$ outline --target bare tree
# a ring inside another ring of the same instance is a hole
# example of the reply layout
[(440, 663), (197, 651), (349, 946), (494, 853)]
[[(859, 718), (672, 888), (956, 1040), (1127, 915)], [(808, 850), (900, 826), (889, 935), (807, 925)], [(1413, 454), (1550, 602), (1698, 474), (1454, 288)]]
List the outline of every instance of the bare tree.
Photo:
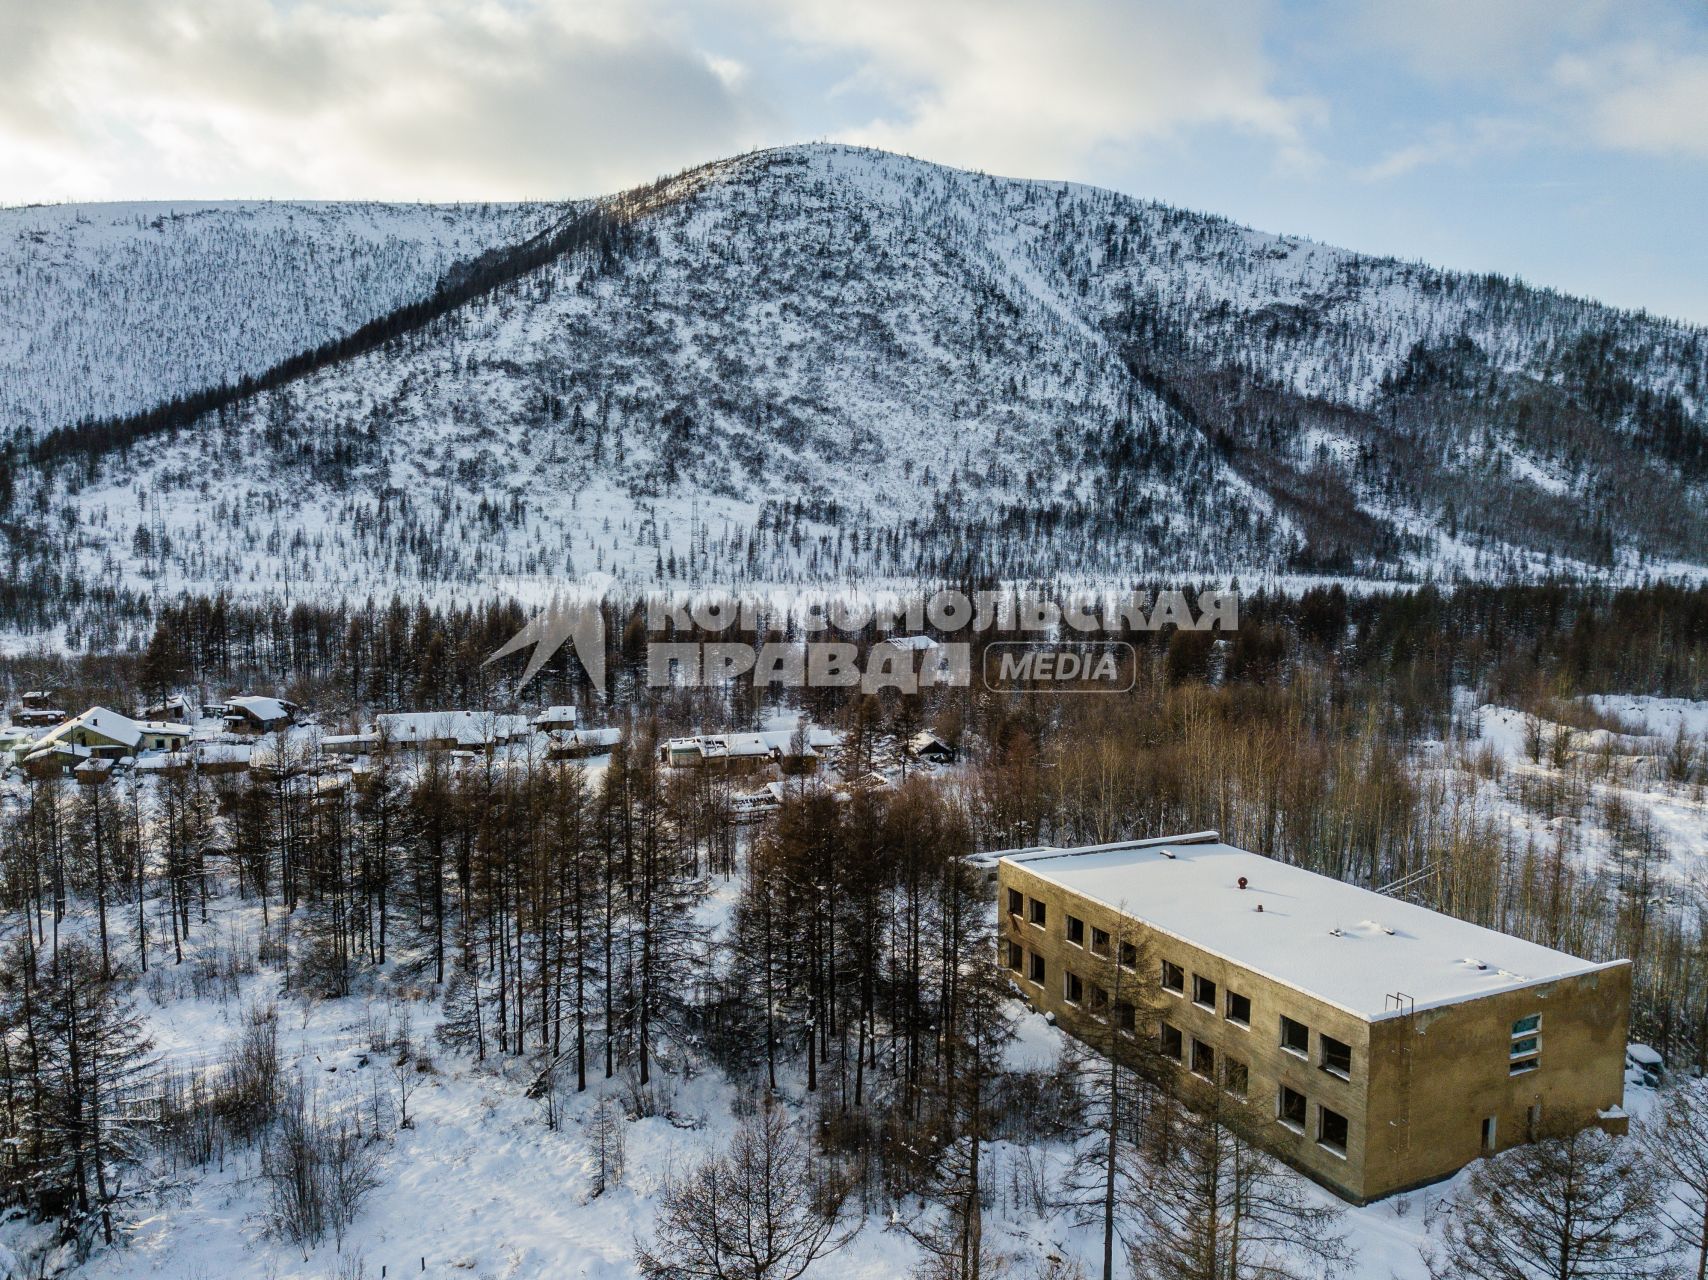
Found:
[(1452, 1198), (1440, 1250), (1425, 1247), (1424, 1260), (1434, 1280), (1653, 1280), (1675, 1274), (1666, 1257), (1670, 1242), (1657, 1221), (1662, 1188), (1639, 1145), (1591, 1128), (1566, 1136), (1548, 1137), (1480, 1163)]
[(861, 1225), (844, 1211), (853, 1185), (842, 1171), (822, 1161), (780, 1108), (767, 1099), (758, 1112), (739, 1127), (727, 1150), (709, 1158), (684, 1177), (666, 1184), (652, 1244), (637, 1247), (636, 1260), (642, 1275), (654, 1280), (796, 1280), (818, 1259), (845, 1246)]
[(600, 1099), (587, 1118), (584, 1131), (589, 1152), (595, 1162), (592, 1193), (595, 1198), (620, 1182), (624, 1165), (625, 1145), (622, 1114), (614, 1098), (607, 1096)]
[(1672, 1184), (1672, 1195), (1662, 1201), (1661, 1215), (1664, 1225), (1678, 1247), (1689, 1250), (1696, 1258), (1694, 1272), (1697, 1280), (1708, 1280), (1708, 1086), (1693, 1080), (1669, 1090), (1654, 1121), (1642, 1131), (1642, 1141), (1655, 1168)]
[(1213, 1085), (1197, 1090), (1189, 1105), (1172, 1100), (1158, 1110), (1150, 1140), (1150, 1179), (1134, 1205), (1144, 1225), (1140, 1241), (1129, 1251), (1135, 1273), (1156, 1280), (1288, 1280), (1338, 1275), (1351, 1260), (1344, 1235), (1337, 1230), (1342, 1211), (1312, 1193), (1303, 1181), (1257, 1145), (1248, 1132), (1248, 1114)]
[[(1065, 1171), (1057, 1201), (1082, 1225), (1098, 1224), (1102, 1233), (1101, 1277), (1110, 1280), (1113, 1275), (1116, 1241), (1122, 1224), (1138, 1220), (1118, 1214), (1118, 1205), (1132, 1201), (1145, 1173), (1136, 1140), (1146, 1111), (1159, 1101), (1151, 1082), (1166, 1065), (1160, 1065), (1155, 1037), (1140, 1030), (1153, 1027), (1160, 998), (1160, 974), (1145, 939), (1120, 922), (1113, 934), (1093, 926), (1089, 940), (1087, 984), (1091, 1019), (1081, 1033), (1101, 1060), (1079, 1067), (1088, 1086), (1080, 1115), (1081, 1142)], [(1123, 903), (1118, 921), (1127, 919)]]

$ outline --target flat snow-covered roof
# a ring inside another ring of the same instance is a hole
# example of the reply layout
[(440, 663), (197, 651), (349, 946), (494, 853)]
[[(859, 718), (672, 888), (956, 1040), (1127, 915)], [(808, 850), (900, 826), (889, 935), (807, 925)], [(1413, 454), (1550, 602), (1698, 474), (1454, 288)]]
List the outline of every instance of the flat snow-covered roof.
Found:
[(1064, 888), (1119, 909), (1149, 926), (1371, 1021), (1400, 1013), (1389, 995), (1403, 992), (1419, 1010), (1617, 966), (1588, 961), (1223, 843), (1213, 831), (1193, 835), (1072, 849), (1007, 850), (998, 856)]

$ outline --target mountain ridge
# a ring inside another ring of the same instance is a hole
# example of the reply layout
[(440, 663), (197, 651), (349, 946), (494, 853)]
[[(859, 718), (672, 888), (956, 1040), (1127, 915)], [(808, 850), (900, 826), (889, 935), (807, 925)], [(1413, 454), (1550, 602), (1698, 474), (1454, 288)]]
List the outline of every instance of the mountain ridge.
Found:
[[(815, 143), (718, 160), (582, 209), (650, 199), (629, 221), (631, 242), (597, 267), (571, 253), (550, 254), (398, 332), (177, 423), (172, 440), (121, 477), (99, 452), (69, 481), (52, 460), (16, 461), (10, 509), (52, 510), (72, 533), (36, 541), (35, 560), (156, 590), (289, 581), (340, 591), (607, 570), (638, 583), (920, 576), (1134, 576), (1314, 572), (1373, 577), (1667, 576), (1708, 563), (1703, 507), (1708, 331), (1522, 284), (1363, 255), (1085, 186), (994, 178), (862, 149)], [(184, 479), (222, 464), (244, 456), (292, 492), (285, 509), (262, 502), (284, 541), (256, 559), (225, 502)], [(462, 271), (482, 280), (479, 254), (439, 274), (436, 291)], [(487, 269), (518, 251), (515, 241), (483, 248)]]

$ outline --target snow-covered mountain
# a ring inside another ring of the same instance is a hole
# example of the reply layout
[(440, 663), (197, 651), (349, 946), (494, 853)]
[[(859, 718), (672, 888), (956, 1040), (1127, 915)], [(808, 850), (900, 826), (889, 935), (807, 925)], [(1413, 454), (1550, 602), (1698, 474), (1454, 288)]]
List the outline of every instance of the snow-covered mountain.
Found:
[[(857, 148), (817, 144), (745, 155), (594, 206), (407, 213), (338, 205), (324, 237), (279, 230), (283, 207), (204, 212), (211, 255), (179, 294), (203, 303), (137, 365), (151, 392), (80, 401), (63, 352), (99, 350), (107, 368), (129, 368), (123, 339), (102, 347), (89, 335), (155, 305), (163, 269), (140, 230), (108, 274), (74, 288), (13, 264), (0, 327), (16, 325), (21, 296), (84, 336), (21, 356), (0, 409), (11, 427), (49, 427), (248, 373), (381, 315), (372, 299), (415, 307), (372, 340), (301, 363), (253, 394), (216, 397), (210, 411), (106, 423), (97, 434), (39, 436), (12, 454), (8, 520), (20, 574), (142, 588), (310, 593), (477, 592), (527, 576), (608, 571), (633, 581), (829, 581), (943, 574), (1127, 579), (1152, 574), (1534, 575), (1556, 569), (1624, 575), (1708, 565), (1708, 331), (1486, 278), (1354, 254), (1087, 187), (994, 178)], [(299, 294), (289, 322), (242, 329), (242, 315)], [(506, 256), (502, 247), (557, 231), (551, 255)], [(365, 229), (427, 220), (435, 231), (384, 238)], [(190, 360), (173, 357), (216, 330), (229, 340)], [(446, 263), (463, 246), (494, 250), (462, 269)], [(432, 293), (461, 269), (480, 289)]]
[(389, 205), (365, 203), (150, 203), (18, 207), (0, 210), (0, 423), (39, 431), (82, 419), (139, 411), (177, 395), (252, 374), (430, 293), (452, 264), (533, 234), (563, 212), (552, 205)]

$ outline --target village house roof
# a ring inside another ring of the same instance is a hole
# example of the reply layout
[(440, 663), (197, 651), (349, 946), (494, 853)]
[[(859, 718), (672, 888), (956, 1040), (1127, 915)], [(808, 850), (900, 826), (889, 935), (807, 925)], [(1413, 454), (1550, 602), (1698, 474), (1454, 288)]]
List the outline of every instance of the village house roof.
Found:
[[(1153, 930), (1222, 957), (1367, 1020), (1533, 986), (1629, 962), (1595, 963), (1223, 843), (1215, 831), (1073, 849), (1010, 850), (994, 856), (1069, 890), (1116, 909)], [(1402, 1009), (1388, 998), (1396, 992), (1408, 997)]]
[(447, 741), (462, 747), (484, 746), (513, 739), (529, 732), (531, 724), (526, 716), (467, 711), (388, 713), (376, 716), (374, 730), (396, 746)]
[(133, 749), (141, 742), (144, 728), (131, 718), (97, 705), (56, 727), (37, 741), (36, 746), (40, 748), (67, 739), (78, 729), (85, 729)]
[(551, 706), (535, 717), (534, 724), (538, 726), (556, 724), (575, 724), (577, 720), (577, 709), (571, 706)]
[(622, 731), (618, 728), (612, 727), (590, 728), (560, 731), (552, 735), (554, 741), (566, 747), (590, 747), (613, 746), (621, 741)]
[(291, 707), (281, 699), (263, 696), (246, 695), (228, 698), (224, 705), (229, 712), (246, 715), (262, 724), (289, 718)]
[(922, 730), (911, 737), (908, 741), (908, 749), (916, 754), (934, 748), (944, 752), (950, 752), (954, 749), (938, 735), (928, 730)]

